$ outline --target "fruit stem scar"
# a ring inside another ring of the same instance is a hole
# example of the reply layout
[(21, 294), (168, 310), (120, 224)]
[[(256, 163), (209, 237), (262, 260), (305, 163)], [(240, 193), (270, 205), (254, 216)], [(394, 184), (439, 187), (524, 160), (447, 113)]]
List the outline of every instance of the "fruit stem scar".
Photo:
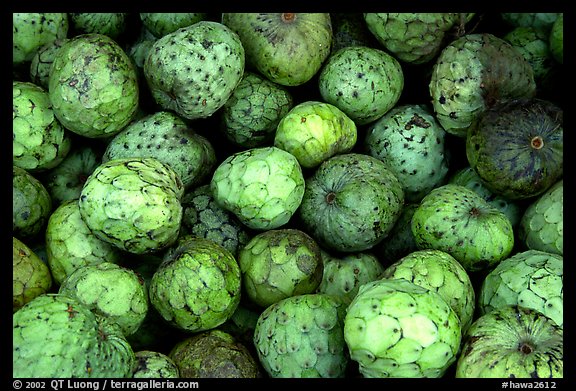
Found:
[(336, 197), (336, 194), (333, 192), (329, 192), (326, 196), (325, 198), (327, 203), (332, 204), (334, 201)]
[(541, 149), (544, 145), (544, 142), (541, 136), (536, 136), (532, 138), (531, 143), (532, 148), (536, 149), (537, 150)]
[(296, 18), (296, 14), (294, 13), (282, 13), (281, 17), (283, 22), (290, 23), (294, 22), (294, 21)]

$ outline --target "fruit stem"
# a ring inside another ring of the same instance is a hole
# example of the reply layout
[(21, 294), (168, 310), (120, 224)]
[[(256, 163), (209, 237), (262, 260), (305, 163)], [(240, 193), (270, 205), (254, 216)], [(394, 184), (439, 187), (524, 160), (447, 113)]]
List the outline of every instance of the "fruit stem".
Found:
[(536, 149), (537, 150), (541, 149), (544, 145), (544, 142), (541, 136), (536, 136), (532, 138), (531, 143), (532, 148)]

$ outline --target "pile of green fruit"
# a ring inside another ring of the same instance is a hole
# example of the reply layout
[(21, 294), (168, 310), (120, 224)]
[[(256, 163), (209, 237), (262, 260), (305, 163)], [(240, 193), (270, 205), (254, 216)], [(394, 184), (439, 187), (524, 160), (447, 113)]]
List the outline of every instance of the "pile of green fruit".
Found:
[(216, 378), (478, 378), (563, 378), (563, 105), (563, 13), (13, 13), (13, 377)]

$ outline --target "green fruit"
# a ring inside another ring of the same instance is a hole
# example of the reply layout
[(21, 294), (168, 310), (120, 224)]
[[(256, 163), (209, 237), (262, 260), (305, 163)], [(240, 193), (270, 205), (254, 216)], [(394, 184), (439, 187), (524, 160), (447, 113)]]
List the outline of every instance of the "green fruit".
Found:
[(103, 34), (115, 39), (119, 38), (124, 32), (127, 26), (128, 13), (110, 13), (99, 12), (95, 13), (69, 13), (70, 23), (74, 28), (76, 34), (81, 34), (94, 33)]
[(472, 324), (464, 338), (462, 352), (457, 362), (455, 374), (456, 378), (563, 378), (563, 329), (538, 311), (512, 306), (505, 306), (481, 316)]
[(357, 137), (357, 131), (356, 124), (343, 112), (335, 106), (328, 103), (316, 101), (305, 101), (291, 108), (289, 112), (279, 121), (274, 138), (274, 146), (284, 150), (295, 156), (302, 167), (307, 168), (312, 168), (317, 166), (328, 158), (338, 154), (350, 152), (356, 143)]
[(414, 251), (418, 250), (411, 227), (411, 221), (414, 213), (419, 204), (415, 203), (405, 203), (402, 209), (399, 217), (387, 237), (373, 248), (373, 252), (381, 261), (384, 265), (389, 265)]
[(13, 364), (12, 377), (17, 378), (121, 378), (130, 377), (135, 364), (135, 354), (117, 324), (92, 312), (88, 307), (73, 298), (58, 294), (45, 294), (37, 297), (25, 305), (13, 315)]
[(154, 42), (144, 64), (144, 75), (153, 98), (163, 110), (173, 111), (184, 118), (190, 120), (209, 117), (224, 105), (242, 78), (245, 64), (245, 52), (238, 36), (225, 25), (214, 21), (204, 20), (165, 35)]
[(547, 75), (551, 72), (554, 62), (550, 49), (549, 40), (549, 34), (543, 30), (533, 27), (525, 27), (519, 26), (508, 32), (503, 38), (522, 54), (525, 59), (529, 62), (533, 69), (534, 73), (534, 77), (538, 85), (544, 81)]
[(403, 377), (408, 378), (441, 378), (449, 367), (456, 361), (461, 341), (461, 325), (458, 317), (452, 308), (437, 292), (430, 290), (404, 279), (389, 279), (385, 278), (362, 285), (357, 295), (348, 307), (344, 323), (344, 335), (351, 359), (358, 363), (360, 373), (367, 378)]
[(47, 266), (30, 247), (15, 237), (13, 238), (13, 312), (15, 312), (27, 303), (36, 297), (48, 292), (52, 286), (53, 281), (49, 270)]
[(13, 13), (13, 65), (20, 65), (30, 61), (40, 47), (57, 39), (61, 39), (67, 36), (69, 27), (68, 16), (66, 13)]
[(466, 139), (466, 155), (469, 163), (489, 190), (510, 200), (522, 200), (540, 195), (562, 177), (563, 171), (563, 110), (552, 102), (538, 99), (519, 99), (497, 105), (483, 113), (476, 124), (471, 127)]
[(253, 342), (256, 348), (260, 362), (269, 376), (273, 378), (339, 378), (344, 376), (349, 362), (343, 332), (343, 324), (345, 313), (345, 306), (337, 299), (328, 295), (315, 293), (294, 296), (286, 298), (267, 307), (259, 316), (254, 333)]
[(478, 307), (481, 315), (502, 307), (515, 305), (536, 310), (548, 317), (562, 328), (563, 324), (563, 256), (536, 250), (528, 250), (516, 254), (502, 261), (486, 275), (482, 283), (478, 299)]
[(180, 28), (184, 28), (208, 18), (206, 13), (185, 13), (179, 12), (177, 13), (139, 13), (140, 20), (145, 28), (149, 31), (157, 38), (159, 38), (170, 33), (174, 32)]
[(135, 351), (136, 365), (132, 374), (132, 378), (138, 378), (142, 379), (149, 378), (163, 379), (176, 378), (180, 378), (179, 369), (172, 359), (167, 355), (160, 352), (147, 350)]
[(239, 251), (238, 260), (242, 276), (244, 291), (252, 302), (262, 307), (266, 307), (284, 298), (296, 295), (312, 293), (317, 289), (322, 280), (323, 266), (321, 257), (320, 248), (313, 238), (304, 232), (296, 229), (272, 229), (260, 233), (255, 236)]
[(49, 87), (49, 79), (51, 67), (57, 52), (68, 39), (69, 38), (61, 38), (48, 42), (40, 47), (35, 53), (31, 60), (30, 69), (30, 78), (31, 82), (43, 88), (47, 91)]
[(501, 17), (505, 22), (514, 27), (529, 27), (541, 29), (546, 31), (550, 31), (555, 21), (560, 17), (561, 13), (533, 13), (523, 12), (521, 13), (501, 13)]
[(222, 22), (238, 34), (246, 53), (246, 62), (248, 67), (257, 71), (271, 81), (286, 86), (299, 86), (310, 80), (319, 70), (330, 53), (332, 41), (332, 31), (330, 14), (326, 13), (222, 13)]
[(363, 13), (331, 13), (331, 19), (333, 34), (332, 54), (343, 47), (354, 46), (378, 47), (379, 43), (367, 27)]
[(553, 57), (558, 63), (563, 64), (563, 14), (559, 14), (557, 18), (552, 25), (549, 37), (550, 50)]
[(306, 187), (298, 215), (306, 231), (326, 249), (347, 252), (356, 252), (372, 248), (386, 237), (396, 222), (401, 212), (404, 200), (404, 194), (400, 182), (381, 160), (368, 155), (356, 153), (349, 153), (334, 156), (323, 162), (306, 180)]
[(98, 166), (86, 181), (79, 199), (80, 213), (87, 226), (96, 237), (125, 251), (137, 254), (159, 251), (174, 243), (178, 237), (182, 216), (182, 208), (180, 201), (184, 191), (183, 184), (173, 169), (154, 158), (125, 158), (107, 161)]
[(435, 189), (425, 196), (413, 215), (411, 226), (415, 241), (419, 249), (434, 249), (443, 251), (455, 257), (468, 272), (475, 272), (491, 268), (510, 254), (514, 245), (514, 232), (509, 219), (499, 210), (488, 203), (477, 193), (463, 185), (447, 184)]
[(237, 152), (225, 158), (215, 170), (210, 184), (212, 193), (218, 205), (236, 215), (243, 224), (250, 228), (260, 230), (279, 228), (289, 221), (300, 205), (304, 192), (305, 182), (301, 166), (293, 155), (279, 148), (273, 146), (269, 147), (258, 147)]
[(106, 35), (93, 33), (77, 35), (65, 42), (57, 52), (51, 68), (49, 82), (49, 93), (55, 115), (65, 128), (84, 137), (93, 138), (103, 138), (116, 134), (134, 118), (139, 104), (139, 89), (135, 67), (126, 53), (118, 43)]
[(52, 211), (52, 201), (50, 196), (44, 185), (35, 177), (27, 171), (19, 167), (14, 165), (13, 170), (13, 235), (21, 239), (30, 238), (40, 233), (45, 226)]
[(182, 239), (174, 246), (165, 253), (163, 260), (150, 281), (149, 294), (151, 304), (168, 323), (180, 329), (190, 332), (199, 332), (214, 328), (222, 324), (232, 316), (240, 301), (240, 292), (241, 280), (240, 269), (236, 260), (230, 252), (220, 245), (207, 239), (190, 237)]

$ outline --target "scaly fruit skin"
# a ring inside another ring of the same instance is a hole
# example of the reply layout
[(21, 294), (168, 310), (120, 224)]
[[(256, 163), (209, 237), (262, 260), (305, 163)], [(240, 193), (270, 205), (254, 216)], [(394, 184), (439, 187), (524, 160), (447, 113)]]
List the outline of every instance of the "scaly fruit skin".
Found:
[(220, 206), (236, 215), (241, 222), (251, 229), (262, 230), (279, 228), (290, 220), (300, 205), (304, 194), (305, 182), (301, 166), (292, 154), (274, 146), (268, 147), (258, 147), (240, 151), (229, 156), (215, 169), (210, 184), (213, 195), (216, 201)]
[(182, 216), (182, 208), (180, 201), (184, 191), (183, 184), (173, 169), (154, 158), (126, 158), (110, 160), (98, 166), (86, 181), (79, 199), (81, 217), (96, 237), (125, 251), (137, 254), (159, 251), (174, 243), (178, 237)]
[(247, 65), (252, 69), (256, 70), (271, 81), (286, 86), (299, 86), (310, 80), (319, 70), (330, 53), (332, 41), (332, 27), (329, 13), (222, 13), (222, 22), (238, 34), (245, 49)]
[(183, 28), (206, 19), (208, 14), (204, 13), (139, 13), (140, 20), (146, 29), (157, 38), (161, 38), (163, 36), (176, 31), (180, 28)]
[(69, 38), (60, 38), (43, 45), (39, 48), (31, 59), (30, 70), (30, 81), (43, 88), (47, 91), (49, 87), (49, 76), (51, 67), (57, 52), (68, 39)]
[(72, 142), (70, 136), (67, 131), (55, 116), (48, 92), (38, 85), (28, 82), (13, 81), (13, 164), (27, 170), (32, 173), (44, 171), (54, 167), (61, 163), (70, 151)]
[(133, 119), (138, 108), (139, 92), (136, 69), (126, 53), (118, 43), (106, 35), (93, 33), (77, 35), (68, 40), (57, 52), (51, 69), (49, 81), (49, 93), (55, 115), (65, 128), (84, 137), (93, 138), (104, 138), (116, 134)]
[(44, 294), (33, 299), (13, 315), (13, 369), (12, 374), (14, 378), (121, 378), (130, 377), (135, 364), (135, 355), (130, 345), (122, 334), (118, 325), (101, 316), (94, 313), (86, 306), (73, 298), (58, 294)]
[(563, 109), (551, 102), (539, 99), (518, 99), (498, 104), (483, 113), (478, 120), (470, 129), (466, 137), (466, 156), (469, 163), (489, 190), (510, 200), (523, 200), (540, 195), (563, 176)]
[(68, 33), (69, 25), (68, 17), (67, 13), (13, 13), (13, 65), (19, 65), (30, 61), (38, 49), (45, 44), (52, 41), (66, 37)]
[(437, 293), (404, 279), (388, 279), (384, 278), (361, 286), (357, 295), (348, 307), (344, 323), (344, 336), (352, 359), (358, 363), (360, 373), (367, 378), (401, 377), (410, 378), (439, 378), (444, 374), (450, 365), (456, 361), (461, 341), (461, 326), (458, 316), (446, 301)]
[(52, 286), (53, 281), (48, 266), (39, 258), (37, 254), (24, 243), (17, 238), (13, 236), (13, 312), (15, 312), (31, 300), (40, 295), (48, 292)]
[(467, 34), (453, 41), (442, 50), (433, 66), (429, 89), (434, 111), (439, 122), (448, 133), (461, 137), (466, 137), (468, 128), (482, 113), (497, 101), (502, 100), (535, 96), (536, 86), (532, 67), (512, 45), (500, 38), (488, 33), (481, 34)]
[(131, 378), (138, 378), (142, 379), (147, 378), (158, 378), (163, 379), (176, 378), (180, 378), (179, 369), (171, 358), (165, 354), (160, 352), (147, 350), (135, 351), (136, 365), (132, 374)]
[(522, 54), (525, 59), (529, 62), (533, 69), (535, 81), (539, 85), (544, 82), (546, 77), (551, 71), (554, 65), (554, 60), (550, 51), (549, 38), (549, 34), (543, 30), (533, 27), (525, 27), (519, 26), (508, 32), (502, 39), (508, 42)]
[(320, 248), (314, 239), (304, 232), (297, 229), (274, 229), (262, 232), (253, 237), (239, 252), (238, 259), (242, 276), (244, 291), (252, 302), (262, 307), (266, 307), (286, 297), (314, 292), (321, 282), (323, 270)]
[(531, 27), (541, 29), (545, 31), (550, 31), (555, 21), (560, 17), (561, 13), (526, 13), (501, 13), (501, 17), (505, 22), (514, 27)]
[(179, 329), (191, 332), (205, 331), (217, 327), (230, 318), (239, 304), (241, 280), (240, 269), (236, 260), (230, 252), (220, 245), (208, 239), (190, 237), (182, 239), (173, 247), (166, 252), (162, 262), (152, 277), (150, 282), (149, 293), (150, 301), (154, 307), (165, 320)]
[(563, 256), (563, 179), (561, 179), (527, 207), (522, 216), (520, 221), (519, 228), (517, 232), (519, 240), (523, 243), (526, 248), (538, 250)]
[(412, 218), (411, 226), (418, 249), (434, 249), (444, 251), (456, 258), (468, 272), (475, 272), (488, 269), (507, 257), (512, 251), (514, 244), (514, 232), (509, 219), (503, 213), (486, 202), (479, 194), (468, 188), (461, 185), (447, 184), (433, 190), (423, 198)]
[(49, 218), (52, 211), (52, 200), (45, 186), (35, 177), (27, 171), (19, 167), (14, 165), (13, 170), (13, 235), (22, 240), (36, 235), (41, 232)]
[(351, 252), (363, 251), (372, 248), (386, 237), (399, 217), (404, 200), (404, 194), (400, 182), (381, 160), (368, 155), (356, 153), (348, 153), (334, 156), (324, 161), (306, 181), (304, 196), (297, 214), (306, 230), (321, 245), (328, 250)]
[(110, 140), (102, 157), (102, 162), (120, 158), (139, 157), (153, 157), (167, 164), (177, 173), (186, 189), (204, 182), (212, 172), (216, 163), (216, 156), (214, 148), (208, 139), (194, 131), (182, 118), (172, 112), (158, 111), (132, 122)]
[(368, 154), (381, 160), (392, 170), (403, 186), (406, 202), (419, 202), (429, 191), (443, 183), (447, 173), (449, 161), (445, 145), (445, 139), (446, 133), (433, 114), (425, 105), (408, 104), (395, 107), (368, 127), (363, 144), (364, 148)]
[(536, 250), (528, 250), (516, 254), (502, 261), (486, 275), (481, 285), (478, 300), (478, 306), (480, 315), (508, 305), (515, 305), (536, 310), (548, 317), (562, 328), (563, 326), (563, 256)]
[(260, 365), (250, 352), (247, 347), (230, 334), (219, 329), (212, 329), (194, 335), (179, 342), (171, 349), (169, 356), (179, 369), (180, 377), (187, 378), (263, 378)]
[(318, 77), (318, 84), (320, 93), (324, 101), (337, 107), (353, 120), (358, 125), (365, 125), (378, 119), (392, 108), (398, 101), (404, 88), (404, 76), (402, 68), (398, 60), (383, 50), (362, 46), (353, 46), (343, 48), (333, 53), (326, 61)]
[(333, 296), (317, 293), (288, 297), (267, 307), (259, 316), (254, 333), (253, 340), (260, 362), (270, 377), (275, 378), (343, 378), (349, 362), (343, 332), (345, 305)]
[(563, 14), (560, 14), (553, 24), (550, 32), (549, 39), (549, 43), (551, 52), (553, 57), (558, 63), (563, 64)]
[(350, 152), (357, 142), (357, 128), (353, 120), (337, 107), (328, 103), (316, 101), (305, 101), (291, 108), (289, 112), (279, 121), (274, 138), (274, 146), (284, 150), (295, 156), (302, 167), (307, 168), (314, 168), (327, 159), (337, 154)]
[(138, 275), (131, 269), (109, 262), (102, 263), (80, 267), (73, 272), (61, 283), (58, 293), (75, 298), (95, 312), (117, 323), (125, 337), (134, 334), (142, 323), (148, 311), (148, 296), (146, 288)]
[(153, 98), (165, 110), (175, 112), (184, 118), (192, 120), (209, 117), (224, 105), (242, 78), (245, 65), (245, 52), (238, 35), (221, 23), (204, 20), (165, 35), (157, 40), (150, 49), (143, 68), (146, 80)]
[(462, 352), (457, 362), (455, 376), (457, 378), (563, 378), (563, 329), (538, 311), (514, 306), (506, 306), (481, 316), (474, 321), (464, 338)]
[(125, 31), (127, 24), (128, 13), (111, 13), (97, 12), (95, 13), (69, 13), (69, 20), (71, 25), (77, 34), (96, 33), (106, 35), (116, 40)]

